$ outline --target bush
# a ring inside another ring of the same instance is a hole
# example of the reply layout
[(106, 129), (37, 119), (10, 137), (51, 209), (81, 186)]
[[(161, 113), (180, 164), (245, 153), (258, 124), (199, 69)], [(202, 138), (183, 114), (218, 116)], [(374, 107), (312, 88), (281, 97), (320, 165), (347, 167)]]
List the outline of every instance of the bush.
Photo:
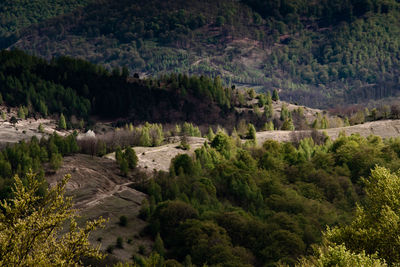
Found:
[(123, 249), (123, 241), (122, 237), (117, 237), (116, 242), (116, 248)]
[(124, 216), (120, 216), (119, 221), (119, 225), (122, 227), (126, 227), (128, 222), (127, 217), (123, 215)]

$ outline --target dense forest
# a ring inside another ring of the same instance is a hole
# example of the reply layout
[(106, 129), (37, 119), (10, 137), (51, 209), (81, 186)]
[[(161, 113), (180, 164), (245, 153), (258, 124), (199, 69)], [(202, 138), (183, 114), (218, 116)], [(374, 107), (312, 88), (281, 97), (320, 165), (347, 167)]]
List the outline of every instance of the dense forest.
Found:
[(314, 138), (306, 138), (297, 143), (278, 143), (274, 141), (267, 141), (259, 148), (243, 147), (232, 138), (219, 132), (210, 143), (197, 150), (193, 158), (186, 155), (179, 155), (171, 161), (170, 173), (160, 172), (145, 188), (150, 197), (149, 202), (145, 202), (140, 215), (150, 222), (146, 233), (152, 235), (160, 244), (160, 238), (164, 247), (157, 246), (156, 251), (168, 259), (173, 259), (186, 264), (188, 260), (200, 267), (204, 264), (228, 266), (274, 266), (278, 261), (293, 265), (299, 257), (313, 252), (312, 245), (321, 242), (321, 233), (327, 226), (346, 225), (353, 219), (356, 202), (365, 202), (365, 187), (369, 182), (361, 177), (368, 177), (376, 164), (395, 171), (400, 167), (400, 139), (382, 140), (374, 135), (364, 139), (358, 135), (342, 136), (333, 142), (328, 139)]
[(46, 0), (5, 0), (0, 3), (0, 16), (1, 20), (0, 27), (0, 47), (5, 47), (18, 39), (20, 31), (26, 27), (40, 22), (46, 19), (66, 13), (70, 12), (81, 6), (85, 5), (90, 1), (86, 0), (55, 0), (50, 1)]
[(201, 123), (215, 124), (219, 122), (226, 125), (229, 121), (233, 126), (240, 115), (235, 113), (232, 104), (240, 93), (236, 90), (224, 87), (219, 77), (212, 79), (204, 76), (170, 75), (163, 76), (158, 79), (140, 79), (136, 77), (128, 77), (129, 71), (125, 68), (109, 71), (103, 67), (81, 60), (65, 57), (61, 57), (48, 62), (42, 59), (28, 55), (20, 51), (1, 51), (0, 56), (0, 88), (1, 100), (11, 106), (25, 106), (31, 114), (39, 113), (43, 116), (62, 113), (68, 116), (74, 115), (86, 119), (90, 115), (96, 115), (108, 118), (116, 118), (120, 117), (135, 122), (168, 122), (191, 121)]
[[(67, 55), (84, 58), (94, 63), (101, 63), (109, 69), (122, 65), (134, 72), (156, 75), (171, 72), (219, 75), (226, 84), (234, 83), (255, 86), (260, 90), (279, 89), (283, 99), (311, 106), (324, 107), (342, 105), (396, 96), (398, 92), (398, 75), (399, 57), (398, 53), (400, 24), (397, 19), (400, 11), (398, 1), (369, 0), (335, 1), (268, 1), (246, 0), (240, 2), (227, 0), (207, 1), (144, 1), (123, 0), (94, 2), (65, 15), (52, 18), (22, 29), (13, 47), (21, 48), (49, 59), (56, 56)], [(31, 17), (22, 5), (16, 11), (16, 15), (1, 24), (4, 29), (20, 21), (22, 16)], [(65, 7), (66, 11), (85, 2), (77, 2)], [(37, 12), (43, 12), (43, 19), (51, 15), (44, 11)], [(16, 30), (10, 28), (9, 34)]]
[(254, 90), (243, 91), (233, 86), (227, 88), (219, 76), (213, 77), (170, 73), (155, 78), (149, 77), (140, 79), (136, 72), (132, 77), (127, 68), (115, 68), (110, 71), (100, 65), (96, 65), (87, 61), (65, 57), (54, 58), (49, 62), (43, 59), (30, 55), (18, 50), (7, 51), (3, 49), (0, 53), (0, 104), (4, 103), (12, 107), (18, 107), (23, 110), (24, 116), (36, 116), (61, 115), (66, 116), (67, 125), (71, 126), (71, 121), (83, 120), (90, 123), (92, 116), (115, 119), (117, 127), (123, 123), (133, 123), (137, 125), (144, 122), (167, 123), (179, 123), (190, 122), (198, 125), (213, 126), (221, 125), (231, 131), (236, 127), (241, 129), (245, 128), (247, 123), (253, 123), (257, 129), (277, 129), (288, 130), (309, 128), (304, 116), (304, 110), (289, 111), (283, 102), (280, 114), (274, 114), (272, 103), (279, 100), (278, 90), (257, 95)]

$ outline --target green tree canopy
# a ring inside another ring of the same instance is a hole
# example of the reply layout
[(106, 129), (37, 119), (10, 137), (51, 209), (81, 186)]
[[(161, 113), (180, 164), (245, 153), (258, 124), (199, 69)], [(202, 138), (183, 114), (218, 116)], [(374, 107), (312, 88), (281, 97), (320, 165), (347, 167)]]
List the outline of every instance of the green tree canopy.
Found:
[(104, 223), (104, 219), (87, 222), (85, 227), (81, 228), (77, 225), (75, 212), (72, 208), (71, 198), (64, 196), (66, 185), (71, 176), (65, 176), (62, 181), (52, 188), (42, 197), (37, 194), (41, 186), (33, 173), (28, 173), (26, 187), (18, 176), (14, 177), (15, 182), (13, 190), (13, 198), (0, 204), (2, 212), (0, 214), (0, 266), (40, 266), (75, 265), (79, 263), (82, 256), (101, 258), (98, 248), (92, 248), (89, 243), (88, 238), (92, 230), (100, 226)]

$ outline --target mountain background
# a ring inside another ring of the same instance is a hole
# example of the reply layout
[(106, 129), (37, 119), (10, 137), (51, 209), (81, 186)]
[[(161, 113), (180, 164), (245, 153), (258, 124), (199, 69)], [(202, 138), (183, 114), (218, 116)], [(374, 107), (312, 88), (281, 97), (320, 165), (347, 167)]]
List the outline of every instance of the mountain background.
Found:
[(400, 40), (399, 1), (381, 0), (289, 1), (285, 0), (263, 1), (251, 0), (235, 1), (229, 0), (207, 1), (194, 0), (190, 1), (132, 0), (109, 1), (105, 0), (93, 1), (46, 1), (42, 0), (22, 1), (5, 1), (0, 4), (0, 43), (2, 48), (21, 49), (49, 60), (64, 55), (85, 59), (112, 69), (126, 66), (132, 74), (138, 73), (142, 76), (154, 76), (174, 72), (215, 76), (219, 75), (227, 85), (235, 85), (239, 87), (252, 87), (261, 92), (277, 89), (282, 99), (314, 107), (330, 108), (357, 103), (366, 103), (398, 96), (399, 88), (399, 46)]

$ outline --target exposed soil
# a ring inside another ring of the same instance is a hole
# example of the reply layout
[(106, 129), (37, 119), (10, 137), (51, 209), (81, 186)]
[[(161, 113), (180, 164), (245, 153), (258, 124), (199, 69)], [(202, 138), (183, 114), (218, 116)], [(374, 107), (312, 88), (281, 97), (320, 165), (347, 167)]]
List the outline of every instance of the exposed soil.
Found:
[[(87, 220), (100, 217), (109, 218), (105, 228), (96, 231), (90, 236), (90, 240), (93, 245), (97, 245), (101, 244), (101, 250), (106, 250), (108, 246), (115, 245), (117, 237), (122, 237), (124, 241), (124, 249), (113, 249), (113, 255), (122, 260), (130, 260), (133, 254), (137, 252), (140, 245), (145, 246), (146, 251), (150, 252), (152, 241), (147, 238), (140, 237), (140, 232), (145, 227), (146, 222), (136, 217), (139, 213), (142, 201), (146, 198), (145, 194), (129, 187), (131, 183), (138, 179), (138, 175), (134, 174), (127, 178), (118, 175), (119, 171), (115, 162), (106, 158), (93, 157), (86, 155), (79, 154), (74, 156), (64, 158), (64, 164), (57, 173), (46, 177), (48, 182), (52, 186), (66, 174), (71, 174), (71, 178), (67, 185), (67, 195), (73, 196), (74, 208), (78, 208), (81, 218), (78, 220), (82, 223)], [(127, 227), (122, 227), (118, 224), (120, 216), (127, 216), (128, 222)], [(126, 243), (131, 238), (131, 244)]]
[[(180, 142), (175, 142), (161, 146), (157, 147), (133, 147), (138, 157), (138, 167), (142, 170), (148, 173), (151, 173), (155, 170), (160, 171), (168, 171), (169, 169), (171, 160), (176, 156), (180, 154), (187, 154), (192, 155), (196, 149), (201, 147), (207, 139), (198, 137), (188, 137), (187, 141), (190, 146), (190, 150), (184, 150), (179, 148)], [(105, 156), (105, 157), (110, 159), (115, 160), (115, 153), (112, 153)]]
[[(69, 133), (66, 131), (60, 131), (56, 130), (57, 125), (55, 120), (47, 119), (38, 119), (30, 118), (22, 120), (18, 118), (18, 122), (15, 125), (9, 122), (10, 118), (13, 117), (17, 118), (17, 108), (10, 108), (8, 113), (6, 106), (0, 106), (0, 113), (5, 111), (6, 117), (4, 121), (1, 117), (0, 120), (0, 144), (14, 143), (18, 142), (22, 140), (29, 140), (32, 136), (36, 136), (40, 139), (44, 135), (52, 134), (54, 131), (58, 134), (63, 136)], [(39, 132), (38, 128), (41, 123), (44, 129), (43, 133)]]
[[(366, 137), (370, 135), (375, 135), (379, 136), (383, 138), (400, 137), (400, 120), (385, 120), (383, 121), (377, 121), (346, 127), (334, 128), (318, 131), (326, 132), (329, 137), (334, 140), (339, 136), (340, 132), (343, 132), (347, 135), (358, 133), (362, 136)], [(291, 141), (294, 134), (306, 133), (310, 131), (266, 131), (262, 132), (257, 132), (256, 136), (259, 144), (261, 144), (269, 139), (275, 140), (281, 142)]]

